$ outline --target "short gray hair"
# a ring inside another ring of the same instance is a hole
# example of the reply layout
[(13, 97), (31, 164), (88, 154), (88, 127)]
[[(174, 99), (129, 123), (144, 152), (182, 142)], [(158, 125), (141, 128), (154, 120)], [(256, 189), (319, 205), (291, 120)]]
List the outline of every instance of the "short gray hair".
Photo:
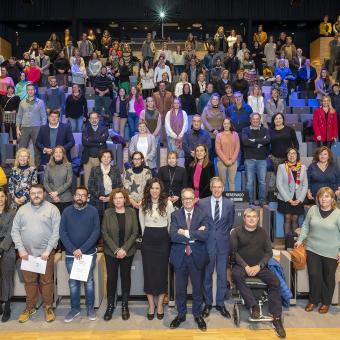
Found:
[(248, 208), (244, 210), (243, 217), (244, 217), (249, 214), (252, 213), (256, 213), (257, 217), (259, 217), (258, 214), (257, 210), (254, 208), (250, 208), (252, 207)]
[(224, 183), (220, 177), (216, 176), (214, 178), (213, 176), (210, 180), (210, 189), (211, 189), (213, 184), (215, 183), (213, 182), (220, 182), (224, 187)]

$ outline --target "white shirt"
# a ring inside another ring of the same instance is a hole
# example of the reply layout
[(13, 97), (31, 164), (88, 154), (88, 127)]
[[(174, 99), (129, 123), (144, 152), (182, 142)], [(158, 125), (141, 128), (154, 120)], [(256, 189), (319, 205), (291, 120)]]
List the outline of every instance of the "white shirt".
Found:
[(165, 55), (165, 59), (171, 64), (173, 63), (172, 55), (172, 51), (168, 49), (166, 50), (160, 50), (158, 51), (156, 56), (156, 60), (158, 60), (160, 55), (163, 53)]
[(129, 102), (129, 112), (135, 112), (134, 103), (135, 105), (135, 99), (131, 99)]
[(155, 84), (160, 81), (162, 80), (162, 75), (165, 71), (168, 75), (168, 77), (170, 84), (172, 80), (171, 76), (171, 72), (170, 69), (168, 65), (165, 65), (164, 69), (159, 66), (156, 67), (154, 73), (154, 82)]
[(138, 137), (137, 146), (137, 150), (141, 152), (144, 156), (145, 160), (147, 159), (148, 145), (148, 143), (147, 136), (143, 137)]
[[(183, 110), (182, 109), (183, 117), (183, 126), (181, 131), (178, 137), (177, 136), (173, 130), (172, 130), (170, 122), (171, 121), (170, 116), (171, 118), (171, 111), (168, 111), (165, 118), (165, 129), (168, 137), (175, 139), (178, 138), (183, 138), (184, 135), (188, 128), (188, 120), (187, 113)], [(178, 113), (177, 111), (176, 115)]]
[[(193, 208), (191, 212), (190, 210), (190, 212), (184, 209), (185, 217), (186, 222), (188, 219), (188, 214), (190, 214), (190, 220), (192, 221), (194, 209)], [(189, 230), (185, 230), (185, 234), (184, 236), (188, 238), (190, 238), (190, 235)]]
[(261, 115), (261, 119), (264, 112), (264, 103), (263, 96), (252, 96), (252, 95), (248, 97), (248, 105), (250, 105), (253, 111), (254, 112), (258, 113)]
[(219, 203), (219, 219), (221, 219), (222, 215), (222, 197), (221, 197), (217, 200), (214, 196), (211, 196), (211, 209), (213, 221), (215, 218), (215, 210), (216, 202), (218, 201)]

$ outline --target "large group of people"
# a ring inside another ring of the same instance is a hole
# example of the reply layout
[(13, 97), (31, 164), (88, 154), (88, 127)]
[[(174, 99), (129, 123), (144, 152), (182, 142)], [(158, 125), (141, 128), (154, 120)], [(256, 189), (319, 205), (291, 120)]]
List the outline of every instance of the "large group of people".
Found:
[[(233, 231), (235, 208), (231, 201), (223, 197), (223, 191), (237, 191), (236, 178), (238, 171), (245, 170), (245, 186), (250, 206), (267, 204), (268, 191), (267, 174), (271, 168), (275, 172), (278, 210), (284, 217), (285, 248), (292, 248), (306, 241), (311, 294), (305, 311), (311, 311), (321, 302), (320, 313), (327, 313), (334, 289), (334, 276), (338, 255), (340, 222), (335, 202), (340, 195), (340, 173), (330, 149), (339, 136), (340, 95), (338, 83), (332, 84), (326, 68), (322, 70), (318, 81), (314, 68), (284, 31), (277, 42), (259, 25), (250, 49), (234, 29), (228, 37), (221, 26), (207, 47), (208, 51), (203, 60), (196, 58), (198, 43), (190, 33), (183, 52), (180, 45), (172, 52), (164, 42), (159, 51), (149, 32), (141, 50), (143, 59), (138, 74), (138, 84), (131, 83), (135, 60), (128, 44), (113, 41), (106, 30), (100, 42), (92, 32), (84, 33), (75, 48), (68, 31), (61, 42), (53, 33), (43, 49), (35, 41), (21, 61), (12, 57), (1, 66), (0, 88), (3, 123), (12, 144), (19, 144), (14, 165), (5, 175), (1, 168), (0, 209), (0, 312), (4, 303), (2, 322), (8, 321), (16, 261), (15, 248), (21, 262), (34, 255), (47, 262), (45, 275), (22, 270), (26, 293), (26, 308), (19, 317), (19, 322), (26, 322), (36, 311), (38, 281), (41, 288), (46, 322), (53, 322), (53, 266), (55, 251), (66, 251), (66, 269), (70, 274), (75, 260), (87, 254), (93, 258), (85, 288), (87, 317), (95, 321), (93, 272), (98, 249), (104, 252), (107, 275), (107, 307), (103, 320), (110, 321), (116, 307), (118, 272), (120, 271), (123, 321), (130, 319), (129, 302), (132, 263), (137, 249), (141, 249), (144, 277), (144, 290), (148, 300), (147, 319), (163, 319), (168, 282), (168, 268), (170, 262), (176, 277), (176, 300), (178, 315), (169, 326), (176, 329), (187, 318), (186, 295), (189, 275), (192, 284), (193, 314), (199, 329), (207, 330), (205, 318), (209, 316), (213, 305), (212, 276), (215, 269), (217, 273), (216, 310), (225, 318), (231, 317), (223, 302), (229, 294), (226, 274), (231, 254), (236, 260), (232, 268), (232, 277), (253, 317), (259, 318), (259, 306), (244, 282), (247, 277), (257, 276), (268, 284), (270, 308), (276, 333), (285, 338), (281, 317), (282, 310), (278, 279), (266, 266), (273, 253), (268, 237), (260, 226), (257, 211), (251, 208), (244, 211), (244, 224)], [(320, 102), (313, 115), (314, 142), (319, 145), (312, 163), (308, 168), (300, 161), (299, 144), (295, 130), (285, 123), (285, 109), (292, 91), (315, 91)], [(73, 133), (81, 133), (81, 164), (84, 171), (83, 186), (76, 186), (71, 152), (76, 144)], [(80, 316), (80, 281), (69, 279), (71, 307), (64, 321), (69, 322)], [(120, 167), (106, 142), (114, 135), (128, 145), (129, 162)], [(273, 74), (270, 99), (264, 100), (261, 85), (264, 67)], [(295, 233), (306, 203), (313, 204), (306, 217), (299, 236)], [(89, 111), (86, 97), (89, 86), (93, 88), (95, 107)], [(160, 147), (167, 147), (167, 164), (160, 167)], [(70, 94), (66, 95), (68, 85), (72, 85)]]

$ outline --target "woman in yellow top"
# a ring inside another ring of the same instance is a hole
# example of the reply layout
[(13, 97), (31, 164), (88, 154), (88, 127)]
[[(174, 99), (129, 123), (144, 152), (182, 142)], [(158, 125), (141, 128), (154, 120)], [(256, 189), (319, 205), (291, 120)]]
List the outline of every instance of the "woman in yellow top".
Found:
[(331, 35), (332, 31), (332, 25), (329, 21), (329, 19), (328, 15), (325, 15), (323, 20), (324, 21), (320, 23), (319, 28), (319, 32), (320, 36), (324, 36), (327, 37)]
[(7, 183), (7, 177), (4, 171), (0, 165), (0, 187), (2, 187), (6, 185)]

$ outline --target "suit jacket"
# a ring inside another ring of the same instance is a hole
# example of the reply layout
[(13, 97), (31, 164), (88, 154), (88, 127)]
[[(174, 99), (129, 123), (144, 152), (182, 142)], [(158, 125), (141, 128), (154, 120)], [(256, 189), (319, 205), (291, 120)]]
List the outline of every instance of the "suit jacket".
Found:
[[(102, 233), (104, 244), (104, 253), (112, 257), (114, 257), (119, 247), (119, 229), (118, 220), (114, 208), (110, 208), (105, 211), (102, 224)], [(136, 213), (134, 209), (130, 207), (125, 207), (125, 225), (124, 244), (120, 247), (125, 250), (128, 256), (133, 256), (136, 250), (135, 245), (136, 239), (138, 235), (138, 225)]]
[(73, 46), (70, 47), (70, 53), (69, 51), (69, 47), (67, 46), (65, 46), (63, 50), (65, 55), (65, 59), (66, 57), (69, 61), (73, 55), (73, 54), (75, 47)]
[(222, 207), (220, 206), (222, 213), (220, 220), (215, 224), (213, 221), (213, 216), (211, 206), (211, 202), (212, 196), (200, 199), (197, 206), (203, 211), (205, 215), (209, 217), (209, 238), (207, 243), (208, 253), (211, 254), (228, 254), (230, 251), (230, 230), (232, 229), (234, 221), (235, 209), (234, 203), (230, 200), (222, 196)]
[(155, 105), (157, 109), (161, 114), (163, 125), (166, 113), (170, 110), (173, 102), (173, 97), (171, 92), (167, 91), (166, 92), (163, 98), (162, 96), (161, 96), (159, 91), (153, 94), (154, 102), (155, 100)]
[(305, 165), (302, 165), (301, 169), (300, 178), (300, 184), (298, 188), (296, 188), (296, 183), (293, 177), (288, 185), (288, 176), (287, 172), (285, 168), (285, 164), (283, 163), (278, 166), (276, 178), (276, 185), (278, 190), (278, 194), (277, 198), (283, 201), (287, 202), (293, 198), (295, 194), (297, 200), (303, 202), (306, 196), (308, 188), (308, 184), (307, 171)]
[[(49, 65), (40, 72), (45, 75), (50, 75), (49, 68), (51, 62), (50, 61), (50, 57), (46, 55), (44, 55), (42, 62), (42, 67)], [(35, 58), (36, 62), (36, 64), (40, 69), (40, 63), (41, 59), (40, 55)]]
[[(70, 151), (75, 144), (75, 141), (72, 133), (71, 128), (68, 124), (59, 123), (59, 126), (57, 130), (56, 146), (60, 145), (64, 147), (67, 155), (68, 160), (72, 160), (71, 159)], [(38, 136), (36, 142), (36, 147), (40, 150), (41, 154), (41, 165), (45, 165), (50, 160), (50, 155), (43, 153), (43, 148), (51, 148), (50, 141), (50, 128), (48, 123), (40, 128)]]
[[(199, 198), (202, 198), (210, 196), (211, 192), (210, 191), (210, 179), (215, 176), (214, 170), (214, 166), (210, 161), (209, 164), (204, 168), (202, 170), (199, 187)], [(194, 188), (194, 179), (193, 179), (195, 171), (196, 166), (190, 166), (188, 170), (188, 186), (192, 188)]]
[[(297, 72), (300, 68), (300, 62), (298, 57), (297, 55), (293, 57), (291, 63), (292, 68)], [(301, 68), (305, 65), (306, 57), (302, 56), (301, 57)]]
[[(157, 149), (155, 138), (152, 134), (148, 134), (147, 136), (148, 148), (147, 155), (144, 155), (148, 166), (151, 170), (157, 167), (156, 161)], [(137, 151), (137, 145), (139, 137), (139, 134), (135, 134), (131, 139), (129, 146), (129, 156), (131, 157), (134, 152)]]
[[(303, 67), (299, 69), (298, 76), (299, 80), (306, 81), (308, 80), (307, 75), (307, 71), (306, 67)], [(310, 69), (310, 78), (313, 82), (317, 77), (316, 69), (315, 68), (311, 66)]]
[[(186, 218), (184, 208), (182, 208), (172, 213), (171, 217), (170, 232), (170, 236), (172, 244), (170, 254), (170, 262), (176, 269), (180, 268), (185, 256), (187, 256), (185, 252), (186, 245), (189, 244), (192, 251), (193, 262), (198, 269), (203, 269), (209, 260), (206, 244), (209, 236), (209, 221), (208, 217), (200, 208), (196, 207), (193, 212), (190, 230), (189, 232), (190, 238), (178, 234), (178, 229), (187, 229)], [(198, 230), (201, 226), (205, 226), (205, 230)]]

